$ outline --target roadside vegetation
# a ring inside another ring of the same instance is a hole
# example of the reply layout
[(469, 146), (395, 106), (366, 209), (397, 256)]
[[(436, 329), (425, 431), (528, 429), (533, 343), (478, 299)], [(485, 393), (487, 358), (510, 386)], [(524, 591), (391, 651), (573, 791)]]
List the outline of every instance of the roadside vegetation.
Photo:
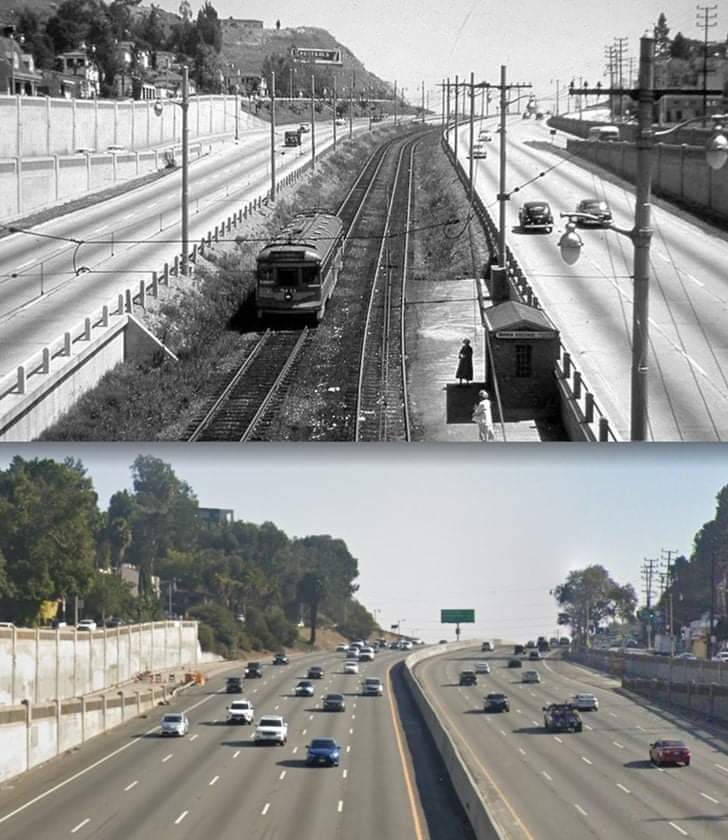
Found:
[(193, 280), (148, 312), (140, 315), (154, 334), (173, 352), (179, 361), (166, 360), (157, 365), (121, 364), (105, 375), (96, 388), (84, 395), (68, 413), (42, 434), (42, 440), (176, 440), (183, 436), (187, 418), (193, 415), (210, 389), (210, 383), (222, 377), (239, 362), (250, 339), (244, 330), (255, 328), (251, 303), (255, 287), (255, 256), (269, 238), (297, 212), (316, 208), (335, 212), (373, 149), (394, 129), (389, 129), (344, 142), (338, 150), (322, 158), (315, 173), (306, 177), (297, 187), (280, 195), (274, 206), (266, 208), (242, 226), (233, 241), (218, 244), (199, 264)]
[[(202, 648), (233, 658), (247, 650), (275, 650), (298, 643), (300, 626), (306, 625), (309, 644), (315, 643), (317, 627), (333, 628), (346, 637), (368, 637), (376, 626), (371, 614), (356, 600), (358, 564), (343, 540), (327, 534), (291, 539), (271, 521), (258, 525), (240, 520), (219, 522), (201, 515), (194, 490), (161, 459), (139, 455), (131, 467), (133, 489), (114, 492), (106, 509), (101, 509), (92, 482), (80, 460), (24, 459), (17, 455), (7, 469), (0, 471), (0, 617), (22, 626), (45, 626), (53, 617), (72, 620), (74, 597), (84, 600), (82, 616), (103, 623), (112, 616), (129, 622), (156, 620), (172, 615), (198, 619)], [(139, 578), (136, 586), (121, 578), (122, 567)]]

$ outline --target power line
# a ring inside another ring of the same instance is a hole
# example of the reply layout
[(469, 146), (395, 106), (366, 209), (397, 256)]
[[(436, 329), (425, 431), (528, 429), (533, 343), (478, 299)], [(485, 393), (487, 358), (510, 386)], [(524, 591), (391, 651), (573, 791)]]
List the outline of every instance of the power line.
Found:
[(702, 89), (704, 126), (706, 124), (707, 110), (707, 82), (708, 68), (707, 64), (708, 46), (708, 30), (713, 27), (717, 26), (717, 4), (710, 6), (697, 5), (697, 24), (699, 28), (702, 24), (704, 36), (703, 63), (703, 85)]

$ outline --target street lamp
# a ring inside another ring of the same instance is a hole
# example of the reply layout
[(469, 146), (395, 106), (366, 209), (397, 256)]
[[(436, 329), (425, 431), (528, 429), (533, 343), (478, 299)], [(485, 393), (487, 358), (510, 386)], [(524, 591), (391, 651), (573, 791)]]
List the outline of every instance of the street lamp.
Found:
[[(189, 254), (188, 188), (189, 149), (188, 124), (189, 90), (188, 68), (186, 64), (182, 68), (182, 102), (174, 101), (171, 103), (182, 107), (182, 171), (181, 220), (182, 250), (181, 271), (183, 275), (187, 275), (187, 266)], [(163, 103), (158, 98), (154, 105), (154, 114), (159, 117), (163, 112)]]

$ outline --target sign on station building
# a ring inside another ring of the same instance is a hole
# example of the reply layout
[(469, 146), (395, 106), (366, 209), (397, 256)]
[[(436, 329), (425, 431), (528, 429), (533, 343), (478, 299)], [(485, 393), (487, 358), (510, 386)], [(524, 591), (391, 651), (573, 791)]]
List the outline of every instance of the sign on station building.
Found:
[(503, 420), (521, 420), (549, 414), (557, 400), (555, 369), (559, 354), (559, 331), (543, 310), (515, 301), (507, 301), (482, 310), (488, 341), (486, 364), (486, 384), (495, 411), (497, 406), (496, 387), (504, 412)]

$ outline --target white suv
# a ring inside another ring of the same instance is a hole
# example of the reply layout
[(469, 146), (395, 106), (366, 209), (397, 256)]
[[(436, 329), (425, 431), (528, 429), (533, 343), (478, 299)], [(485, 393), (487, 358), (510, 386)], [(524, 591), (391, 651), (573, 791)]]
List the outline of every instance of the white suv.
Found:
[(77, 630), (89, 631), (93, 632), (97, 630), (97, 626), (96, 622), (90, 619), (81, 620), (77, 626)]
[(260, 718), (253, 736), (254, 743), (274, 743), (282, 746), (286, 744), (288, 727), (287, 723), (281, 716), (273, 715), (267, 715)]

